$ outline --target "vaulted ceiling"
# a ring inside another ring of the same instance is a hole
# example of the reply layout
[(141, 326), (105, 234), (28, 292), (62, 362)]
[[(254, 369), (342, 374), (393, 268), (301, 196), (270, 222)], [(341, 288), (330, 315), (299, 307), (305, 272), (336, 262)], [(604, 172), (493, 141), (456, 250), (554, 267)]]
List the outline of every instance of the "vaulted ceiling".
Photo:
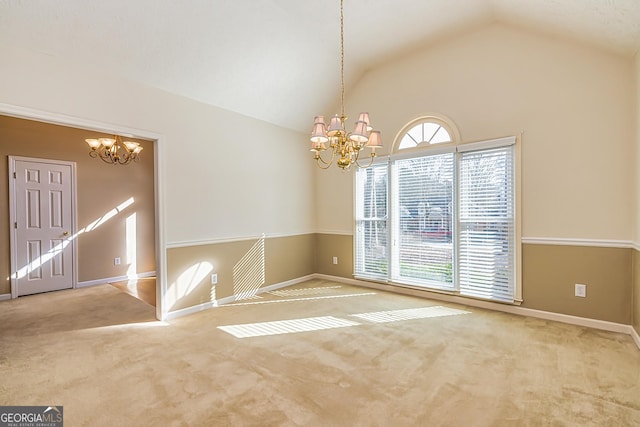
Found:
[[(296, 130), (308, 131), (313, 115), (331, 113), (339, 96), (339, 0), (45, 0), (0, 0), (0, 42), (48, 55), (58, 56), (66, 61), (110, 70), (122, 77)], [(640, 50), (640, 0), (344, 0), (347, 85), (352, 84), (368, 69), (419, 48), (470, 28), (499, 21), (554, 35), (561, 35), (595, 45), (630, 58)]]

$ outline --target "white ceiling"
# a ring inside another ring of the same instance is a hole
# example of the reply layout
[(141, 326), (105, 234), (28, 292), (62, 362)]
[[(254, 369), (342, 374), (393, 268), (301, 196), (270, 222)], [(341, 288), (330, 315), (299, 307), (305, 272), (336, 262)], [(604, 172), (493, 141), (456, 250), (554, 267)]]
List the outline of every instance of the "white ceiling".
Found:
[[(339, 0), (41, 0), (0, 0), (0, 41), (70, 61), (109, 69), (123, 77), (289, 128), (307, 132), (314, 114), (330, 114), (337, 104), (339, 93)], [(562, 34), (630, 57), (640, 50), (640, 0), (345, 0), (345, 68), (348, 86), (368, 69), (392, 58), (471, 27), (495, 21), (507, 22), (551, 34)]]

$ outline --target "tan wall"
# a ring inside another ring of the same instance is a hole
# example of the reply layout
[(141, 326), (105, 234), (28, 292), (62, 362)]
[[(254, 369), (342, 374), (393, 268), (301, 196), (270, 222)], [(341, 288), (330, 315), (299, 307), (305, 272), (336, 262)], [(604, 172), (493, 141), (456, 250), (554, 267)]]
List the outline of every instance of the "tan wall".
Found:
[[(630, 301), (632, 277), (632, 252), (636, 253), (637, 263), (634, 270), (640, 273), (640, 254), (630, 249), (618, 248), (523, 244), (523, 300), (522, 307), (625, 324), (630, 324), (632, 317), (632, 305)], [(353, 277), (352, 236), (331, 234), (317, 234), (317, 273), (349, 278)], [(574, 297), (574, 287), (576, 283), (587, 284), (587, 298)], [(330, 258), (336, 254), (349, 258), (349, 262), (333, 266)], [(635, 286), (637, 291), (640, 281), (640, 275), (635, 274)], [(636, 317), (638, 312), (636, 303)]]
[[(167, 307), (172, 311), (244, 293), (251, 293), (262, 287), (306, 276), (315, 272), (315, 238), (313, 233), (295, 236), (254, 239), (193, 246), (170, 248), (167, 252), (168, 280)], [(218, 284), (211, 286), (211, 276), (214, 272), (218, 274)]]
[[(349, 235), (344, 235), (320, 233), (316, 235), (316, 259), (317, 273), (330, 275), (339, 277), (352, 278), (354, 271), (353, 240), (353, 236)], [(338, 257), (338, 264), (333, 264), (333, 256)]]
[[(77, 222), (79, 230), (100, 218), (129, 198), (134, 197), (134, 203), (92, 231), (80, 234), (78, 241), (78, 280), (83, 281), (126, 275), (129, 266), (126, 261), (126, 218), (135, 213), (136, 217), (137, 272), (155, 271), (154, 179), (153, 142), (140, 141), (144, 148), (139, 163), (123, 166), (108, 165), (97, 159), (89, 158), (89, 148), (83, 140), (88, 137), (109, 135), (89, 131), (3, 116), (0, 116), (0, 198), (3, 202), (0, 214), (0, 294), (10, 293), (9, 211), (8, 206), (8, 155), (71, 161), (77, 164)], [(114, 266), (114, 257), (119, 257), (123, 260), (120, 266)]]
[[(524, 244), (523, 249), (523, 307), (625, 324), (630, 324), (632, 319), (632, 305), (630, 301), (633, 269), (632, 260), (632, 249), (596, 247)], [(587, 284), (587, 297), (583, 298), (574, 296), (575, 283)]]

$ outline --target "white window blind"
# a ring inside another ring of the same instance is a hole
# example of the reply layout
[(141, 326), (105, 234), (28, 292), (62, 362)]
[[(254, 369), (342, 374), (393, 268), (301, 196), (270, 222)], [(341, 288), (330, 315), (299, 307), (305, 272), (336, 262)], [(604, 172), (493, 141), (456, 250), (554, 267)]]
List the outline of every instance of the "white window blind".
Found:
[(436, 288), (453, 289), (454, 285), (453, 274), (453, 230), (454, 188), (454, 171), (455, 153), (441, 154), (393, 161), (393, 199), (397, 219), (394, 223), (395, 244), (393, 250), (393, 271), (392, 280), (397, 282)]
[(495, 300), (513, 301), (515, 281), (515, 222), (513, 156), (513, 145), (502, 148), (461, 153), (459, 168), (459, 283), (461, 294)]
[(516, 170), (517, 142), (515, 136), (464, 144), (456, 143), (432, 146), (400, 148), (389, 156), (386, 162), (375, 164), (370, 168), (357, 170), (356, 178), (355, 276), (375, 280), (383, 280), (394, 284), (453, 292), (465, 296), (505, 302), (515, 302), (521, 293), (518, 277), (518, 250), (516, 226)]
[(356, 276), (375, 278), (386, 278), (388, 273), (388, 163), (374, 164), (374, 165), (366, 169), (359, 169), (356, 174), (356, 231), (355, 254), (355, 272)]

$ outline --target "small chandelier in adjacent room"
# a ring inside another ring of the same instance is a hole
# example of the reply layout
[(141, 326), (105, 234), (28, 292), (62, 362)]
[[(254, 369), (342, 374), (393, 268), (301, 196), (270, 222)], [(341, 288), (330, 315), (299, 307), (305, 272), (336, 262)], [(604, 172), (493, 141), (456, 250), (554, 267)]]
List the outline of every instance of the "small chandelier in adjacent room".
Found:
[[(341, 70), (341, 115), (335, 114), (329, 122), (328, 130), (323, 116), (315, 116), (311, 137), (311, 149), (315, 154), (315, 159), (321, 169), (328, 169), (335, 160), (338, 167), (347, 170), (353, 164), (362, 168), (368, 167), (373, 163), (376, 148), (382, 147), (380, 132), (372, 129), (368, 113), (360, 113), (352, 132), (345, 132), (345, 122), (346, 118), (344, 110), (344, 31), (343, 0), (340, 0), (340, 28)], [(370, 151), (370, 160), (368, 164), (362, 167), (358, 162), (361, 151), (368, 147)], [(328, 147), (331, 151), (331, 158), (326, 162), (321, 156), (321, 152), (326, 151)], [(328, 142), (329, 147), (325, 146)]]
[(115, 134), (114, 138), (107, 138), (87, 139), (85, 140), (91, 148), (89, 155), (94, 158), (98, 157), (106, 163), (125, 165), (133, 161), (138, 161), (139, 155), (143, 148), (138, 142), (127, 141), (123, 141), (121, 137)]

